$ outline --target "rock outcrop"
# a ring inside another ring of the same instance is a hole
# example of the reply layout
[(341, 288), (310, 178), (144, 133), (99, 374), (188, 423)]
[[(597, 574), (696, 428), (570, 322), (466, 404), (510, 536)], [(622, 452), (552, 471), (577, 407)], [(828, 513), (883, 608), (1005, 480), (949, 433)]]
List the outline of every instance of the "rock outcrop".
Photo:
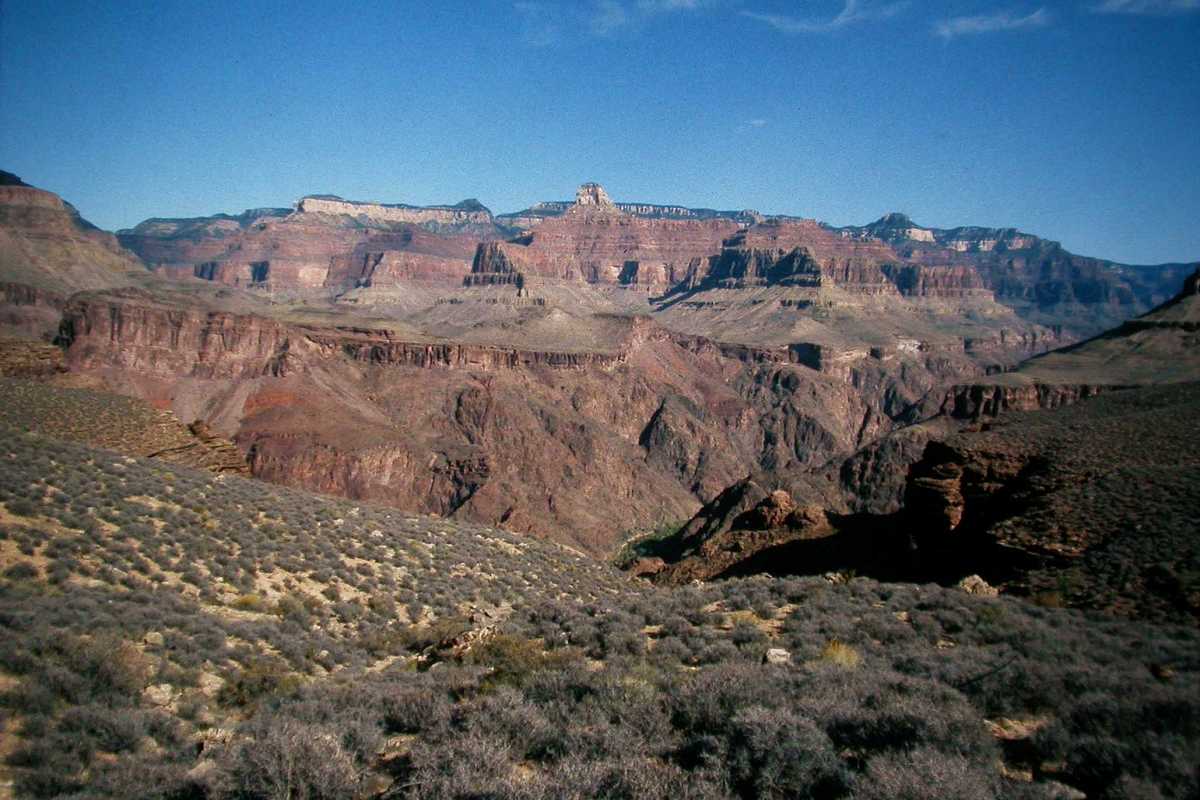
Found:
[(477, 200), (469, 199), (452, 206), (418, 206), (351, 201), (328, 195), (310, 195), (298, 201), (296, 210), (300, 213), (353, 218), (368, 226), (383, 227), (398, 224), (413, 224), (427, 227), (431, 230), (450, 230), (461, 232), (464, 228), (474, 226), (489, 230), (494, 224), (492, 213)]
[(6, 334), (45, 339), (53, 334), (63, 301), (72, 292), (85, 289), (99, 289), (137, 284), (147, 277), (145, 270), (132, 255), (123, 250), (112, 235), (99, 230), (82, 218), (75, 209), (55, 194), (28, 185), (9, 173), (0, 173), (0, 326)]
[[(832, 470), (830, 465), (803, 474), (757, 473), (730, 486), (698, 512), (673, 538), (655, 543), (657, 563), (639, 562), (640, 573), (660, 581), (675, 582), (765, 571), (819, 573), (828, 569), (847, 569), (888, 579), (957, 581), (976, 572), (988, 584), (1051, 602), (1157, 618), (1200, 619), (1200, 599), (1190, 487), (1200, 467), (1186, 431), (1200, 402), (1199, 270), (1177, 298), (1105, 335), (1035, 360), (998, 382), (956, 387), (949, 392), (936, 420), (883, 436)], [(812, 499), (802, 522), (793, 518)]]

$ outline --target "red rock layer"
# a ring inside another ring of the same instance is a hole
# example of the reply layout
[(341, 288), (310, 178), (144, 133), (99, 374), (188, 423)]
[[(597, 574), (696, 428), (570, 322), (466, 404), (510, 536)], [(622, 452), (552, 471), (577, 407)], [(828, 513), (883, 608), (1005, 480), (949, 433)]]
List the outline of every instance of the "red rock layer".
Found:
[(187, 418), (203, 417), (246, 451), (255, 475), (287, 484), (506, 526), (604, 552), (624, 530), (688, 517), (701, 503), (753, 469), (783, 470), (826, 462), (887, 430), (941, 383), (971, 375), (979, 368), (963, 357), (907, 355), (903, 361), (866, 358), (839, 366), (840, 373), (801, 366), (813, 354), (718, 344), (699, 337), (677, 335), (644, 318), (613, 318), (612, 352), (552, 352), (468, 344), (406, 342), (381, 329), (307, 326), (169, 301), (143, 291), (77, 295), (67, 306), (64, 323), (70, 368), (100, 376), (113, 388), (138, 394)]
[(167, 278), (189, 276), (234, 286), (278, 289), (353, 288), (357, 286), (393, 286), (412, 280), (458, 286), (468, 272), (479, 236), (473, 233), (434, 233), (411, 223), (395, 223), (386, 231), (353, 224), (326, 214), (296, 213), (286, 216), (263, 216), (242, 229), (235, 220), (218, 220), (204, 228), (209, 232), (195, 237), (128, 233), (122, 237), (149, 264), (160, 269)]
[(131, 285), (146, 277), (146, 271), (134, 257), (119, 246), (113, 236), (91, 226), (55, 194), (24, 185), (0, 185), (0, 330), (7, 333), (37, 338), (50, 338), (55, 334), (62, 300), (73, 291)]
[(745, 229), (726, 241), (720, 255), (695, 261), (680, 288), (739, 288), (768, 285), (788, 285), (812, 287), (831, 285), (853, 293), (886, 296), (897, 294), (912, 297), (953, 298), (991, 296), (980, 275), (968, 264), (932, 267), (906, 263), (889, 245), (877, 239), (849, 237), (828, 229), (811, 220), (769, 220)]
[(697, 221), (645, 219), (626, 214), (609, 205), (576, 205), (560, 217), (548, 219), (527, 235), (511, 242), (483, 245), (477, 254), (469, 283), (516, 283), (515, 274), (521, 274), (526, 279), (549, 279), (664, 289), (682, 280), (693, 260), (719, 252), (723, 240), (738, 231), (739, 223), (726, 219)]

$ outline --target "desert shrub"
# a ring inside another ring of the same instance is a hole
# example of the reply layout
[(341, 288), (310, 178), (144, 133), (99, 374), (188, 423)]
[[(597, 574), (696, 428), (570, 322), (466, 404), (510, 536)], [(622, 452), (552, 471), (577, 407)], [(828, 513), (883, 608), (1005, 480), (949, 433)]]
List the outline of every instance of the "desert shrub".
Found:
[(266, 800), (339, 800), (356, 795), (363, 774), (352, 755), (343, 748), (337, 731), (321, 725), (301, 722), (287, 716), (261, 715), (243, 732), (247, 739), (234, 748), (226, 766), (238, 797)]
[(320, 607), (320, 601), (316, 598), (301, 594), (288, 594), (280, 597), (272, 611), (282, 619), (307, 627), (311, 625), (313, 612)]
[(1193, 692), (1183, 688), (1150, 686), (1135, 692), (1113, 694), (1093, 692), (1079, 697), (1069, 710), (1034, 738), (1039, 758), (1066, 762), (1064, 773), (1069, 782), (1089, 794), (1104, 797), (1111, 787), (1123, 781), (1126, 786), (1146, 781), (1161, 787), (1171, 796), (1184, 797), (1200, 791), (1200, 780), (1194, 765), (1200, 762), (1200, 701)]
[(479, 797), (502, 799), (528, 797), (525, 781), (513, 771), (514, 754), (504, 740), (478, 733), (469, 733), (448, 741), (435, 743), (419, 742), (412, 748), (410, 771), (402, 777), (407, 783), (420, 787), (419, 794), (431, 797), (460, 798)]
[(16, 796), (31, 798), (51, 798), (70, 795), (84, 787), (84, 782), (80, 777), (78, 767), (67, 754), (60, 752), (46, 753), (44, 758), (39, 757), (37, 766), (16, 763), (16, 757), (28, 755), (31, 749), (24, 747), (12, 754), (9, 759), (10, 765), (25, 767), (15, 776), (14, 785)]
[(857, 781), (853, 795), (856, 800), (924, 800), (932, 796), (945, 800), (984, 800), (997, 797), (996, 773), (986, 765), (933, 749), (919, 748), (909, 752), (887, 753), (876, 756), (868, 763), (866, 773)]
[(483, 667), (488, 670), (486, 685), (522, 685), (540, 670), (560, 668), (580, 658), (581, 654), (576, 649), (564, 648), (545, 652), (541, 641), (508, 634), (496, 634), (471, 648), (465, 659), (466, 663)]
[(28, 517), (37, 514), (40, 509), (34, 503), (27, 499), (19, 497), (6, 502), (9, 512), (15, 515)]
[(133, 798), (140, 800), (186, 800), (203, 796), (203, 789), (197, 781), (188, 775), (189, 765), (178, 761), (166, 761), (154, 754), (125, 755), (118, 762), (95, 764), (87, 782), (86, 794), (72, 796), (76, 798), (112, 798), (118, 800)]
[(821, 658), (830, 663), (848, 669), (854, 669), (862, 663), (862, 656), (852, 647), (839, 640), (835, 639), (829, 641), (821, 651)]
[(58, 730), (69, 735), (90, 738), (100, 750), (115, 752), (132, 750), (147, 731), (145, 720), (139, 712), (127, 709), (113, 709), (93, 705), (72, 707), (66, 711), (58, 721)]
[(41, 682), (30, 680), (25, 680), (16, 686), (0, 694), (0, 706), (24, 715), (46, 715), (51, 713), (55, 710), (57, 703), (57, 693), (49, 686)]
[(4, 577), (13, 580), (22, 580), (35, 578), (39, 576), (39, 571), (35, 565), (29, 562), (20, 561), (7, 568), (4, 572)]
[(750, 707), (739, 712), (733, 717), (727, 760), (732, 785), (743, 798), (818, 798), (839, 796), (844, 790), (849, 777), (828, 736), (812, 721), (785, 710), (770, 710), (759, 707)]
[(441, 731), (448, 726), (451, 718), (452, 705), (444, 689), (439, 689), (431, 680), (424, 680), (425, 676), (412, 675), (411, 679), (386, 686), (381, 695), (380, 706), (385, 730), (391, 733), (403, 733), (410, 734)]
[(149, 659), (131, 642), (109, 635), (104, 635), (94, 638), (68, 638), (61, 643), (60, 656), (65, 666), (86, 683), (88, 691), (99, 700), (126, 702), (137, 696), (147, 684), (152, 674), (153, 668)]
[(978, 714), (962, 695), (949, 688), (931, 681), (922, 681), (891, 674), (858, 670), (853, 672), (831, 667), (820, 675), (813, 693), (802, 700), (801, 705), (811, 709), (837, 747), (870, 753), (883, 750), (903, 750), (926, 746), (965, 756), (987, 756), (995, 753), (995, 744), (985, 733)]
[(275, 659), (255, 658), (240, 669), (229, 674), (218, 695), (218, 701), (225, 705), (244, 707), (253, 705), (265, 698), (285, 696), (294, 692), (300, 686), (300, 678)]
[(420, 651), (428, 648), (446, 645), (454, 639), (471, 628), (471, 623), (464, 617), (442, 617), (427, 625), (409, 627), (403, 634), (404, 641), (409, 648), (414, 651)]

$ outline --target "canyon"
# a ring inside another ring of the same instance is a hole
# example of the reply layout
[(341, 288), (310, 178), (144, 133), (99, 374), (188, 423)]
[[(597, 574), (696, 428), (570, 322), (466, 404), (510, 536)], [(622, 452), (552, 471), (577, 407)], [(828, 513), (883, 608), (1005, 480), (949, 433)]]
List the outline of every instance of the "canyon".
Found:
[[(132, 395), (234, 442), (255, 477), (301, 488), (509, 528), (604, 555), (637, 531), (681, 524), (751, 476), (808, 481), (834, 464), (859, 464), (857, 496), (874, 509), (895, 506), (904, 480), (871, 453), (900, 451), (915, 462), (924, 431), (990, 403), (1012, 408), (1068, 402), (1067, 395), (998, 383), (1028, 357), (1099, 332), (1096, 320), (1146, 311), (1181, 271), (1174, 266), (1140, 271), (1096, 261), (1088, 278), (1106, 291), (1083, 291), (1072, 266), (1023, 268), (1046, 243), (1035, 237), (982, 229), (931, 230), (890, 216), (874, 229), (836, 229), (808, 219), (615, 201), (597, 184), (583, 184), (573, 203), (546, 203), (512, 215), (495, 215), (476, 201), (430, 207), (355, 202), (328, 195), (305, 196), (295, 206), (192, 219), (153, 218), (112, 238), (62, 210), (53, 234), (108, 254), (91, 282), (64, 282), (41, 314), (41, 338), (56, 338), (68, 370), (101, 389)], [(3, 312), (37, 308), (37, 281), (22, 283), (15, 276)], [(8, 210), (8, 236), (42, 236), (46, 224)], [(1066, 295), (1088, 314), (1062, 314)]]
[(1188, 428), (1200, 401), (1200, 268), (1187, 279), (1179, 295), (1154, 310), (1090, 340), (1027, 360), (1018, 370), (948, 388), (938, 416), (878, 438), (850, 458), (787, 474), (763, 471), (733, 483), (670, 537), (646, 541), (632, 550), (628, 565), (637, 574), (673, 584), (767, 571), (778, 574), (849, 570), (890, 580), (933, 580), (950, 583), (975, 573), (1000, 590), (1040, 600), (1145, 618), (1194, 620), (1200, 617), (1200, 564), (1193, 544), (1197, 461)]

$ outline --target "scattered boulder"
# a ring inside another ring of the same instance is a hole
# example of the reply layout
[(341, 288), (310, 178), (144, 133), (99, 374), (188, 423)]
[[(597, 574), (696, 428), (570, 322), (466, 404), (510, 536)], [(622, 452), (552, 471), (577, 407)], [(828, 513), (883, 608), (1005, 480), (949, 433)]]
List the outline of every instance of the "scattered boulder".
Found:
[(790, 514), (796, 509), (795, 503), (788, 492), (781, 490), (777, 490), (772, 492), (752, 509), (735, 521), (734, 528), (753, 530), (766, 530), (784, 527)]
[(175, 697), (175, 692), (173, 687), (169, 684), (163, 683), (149, 686), (143, 690), (143, 699), (150, 705), (158, 707), (166, 707), (171, 705)]
[(645, 557), (637, 559), (629, 566), (628, 570), (634, 577), (647, 578), (654, 576), (663, 571), (666, 567), (666, 563), (662, 558), (656, 557)]
[(791, 663), (792, 657), (790, 652), (781, 648), (772, 648), (767, 650), (763, 658), (763, 663), (767, 664), (782, 665)]
[(964, 578), (958, 582), (957, 587), (968, 594), (983, 597), (999, 597), (999, 589), (990, 585), (978, 575), (973, 574)]

